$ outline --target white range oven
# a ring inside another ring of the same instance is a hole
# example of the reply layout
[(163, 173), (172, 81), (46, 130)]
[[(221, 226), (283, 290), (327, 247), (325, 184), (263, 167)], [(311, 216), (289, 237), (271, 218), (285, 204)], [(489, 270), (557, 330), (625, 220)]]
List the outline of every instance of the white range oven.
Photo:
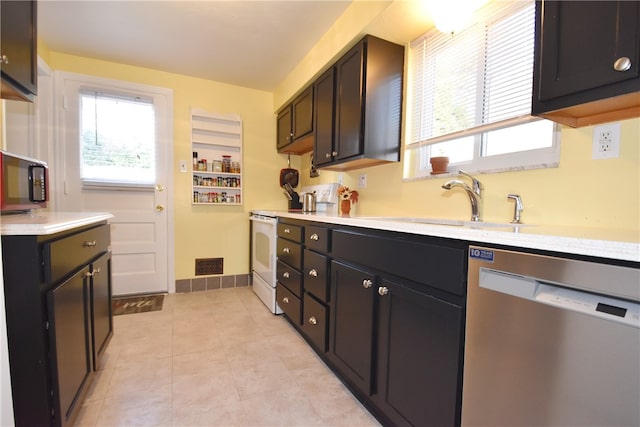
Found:
[(276, 262), (277, 240), (277, 218), (266, 213), (262, 212), (251, 212), (250, 218), (251, 224), (251, 254), (252, 286), (255, 293), (269, 309), (273, 314), (281, 314), (282, 312), (276, 301)]

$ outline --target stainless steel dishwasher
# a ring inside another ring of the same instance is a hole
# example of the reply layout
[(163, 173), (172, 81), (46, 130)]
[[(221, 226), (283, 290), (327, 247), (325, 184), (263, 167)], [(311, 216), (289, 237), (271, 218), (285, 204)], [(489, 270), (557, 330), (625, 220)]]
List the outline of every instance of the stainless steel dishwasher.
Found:
[(637, 265), (618, 266), (473, 246), (469, 250), (468, 294), (461, 422), (463, 426), (640, 426), (640, 271)]

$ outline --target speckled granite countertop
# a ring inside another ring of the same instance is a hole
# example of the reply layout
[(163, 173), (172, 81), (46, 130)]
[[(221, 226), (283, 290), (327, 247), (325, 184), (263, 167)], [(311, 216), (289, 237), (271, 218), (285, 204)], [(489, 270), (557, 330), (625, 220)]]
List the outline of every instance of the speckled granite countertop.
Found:
[(374, 229), (394, 231), (423, 235), (449, 238), (474, 242), (497, 244), (526, 249), (534, 249), (628, 261), (640, 262), (640, 233), (632, 231), (579, 227), (534, 225), (526, 225), (518, 227), (509, 225), (501, 226), (489, 222), (490, 226), (484, 226), (480, 223), (472, 226), (464, 221), (465, 226), (437, 225), (395, 219), (391, 217), (343, 217), (314, 213), (297, 213), (282, 211), (267, 211), (253, 210), (254, 213), (265, 215)]
[(0, 233), (3, 235), (47, 235), (69, 230), (79, 227), (93, 224), (108, 220), (114, 216), (110, 213), (100, 212), (96, 213), (88, 212), (56, 212), (34, 211), (31, 213), (26, 213), (3, 215), (0, 218)]

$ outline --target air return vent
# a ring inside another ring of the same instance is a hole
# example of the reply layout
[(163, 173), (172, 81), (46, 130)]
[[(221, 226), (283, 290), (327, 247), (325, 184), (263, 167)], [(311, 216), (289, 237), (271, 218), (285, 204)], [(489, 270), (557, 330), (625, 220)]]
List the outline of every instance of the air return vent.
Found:
[(195, 275), (206, 275), (223, 274), (223, 258), (206, 258), (202, 259), (195, 259)]

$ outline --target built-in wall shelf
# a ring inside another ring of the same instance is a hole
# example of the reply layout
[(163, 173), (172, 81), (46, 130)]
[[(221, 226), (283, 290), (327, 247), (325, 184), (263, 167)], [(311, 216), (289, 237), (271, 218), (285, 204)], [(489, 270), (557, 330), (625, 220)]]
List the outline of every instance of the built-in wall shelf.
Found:
[(242, 145), (242, 120), (239, 115), (231, 114), (226, 115), (211, 113), (198, 109), (191, 109), (192, 149), (193, 156), (192, 167), (192, 205), (239, 205), (243, 204), (242, 187), (243, 182), (242, 175), (243, 170)]

